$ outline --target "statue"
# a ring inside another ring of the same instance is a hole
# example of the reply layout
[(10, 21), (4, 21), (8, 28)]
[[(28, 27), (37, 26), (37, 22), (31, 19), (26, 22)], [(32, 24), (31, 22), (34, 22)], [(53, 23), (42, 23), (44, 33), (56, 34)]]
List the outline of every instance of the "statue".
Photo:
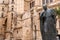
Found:
[(44, 11), (40, 14), (40, 28), (41, 28), (42, 40), (57, 40), (56, 37), (57, 33), (56, 26), (56, 14), (54, 10), (53, 9), (49, 9), (48, 10), (47, 5), (43, 5), (43, 7)]

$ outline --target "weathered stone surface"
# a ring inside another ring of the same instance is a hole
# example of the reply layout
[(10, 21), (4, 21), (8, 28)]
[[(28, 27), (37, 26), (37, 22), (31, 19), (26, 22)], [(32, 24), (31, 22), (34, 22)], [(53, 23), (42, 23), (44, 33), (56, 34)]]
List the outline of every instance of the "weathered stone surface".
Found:
[[(5, 1), (1, 0), (0, 3), (0, 17), (1, 17), (1, 14), (4, 13), (3, 16), (4, 18), (0, 18), (0, 33), (1, 34), (1, 33), (5, 35), (3, 36), (4, 35), (1, 35), (0, 36), (1, 40), (4, 38), (2, 37), (5, 37), (5, 40), (12, 40), (10, 39), (15, 40), (33, 40), (31, 39), (36, 40), (34, 39), (39, 40), (41, 40), (40, 25), (39, 16), (40, 10), (42, 9), (41, 5), (42, 7), (42, 0), (18, 0), (14, 0), (14, 3), (12, 3), (12, 0), (3, 0)], [(13, 25), (15, 24), (14, 19), (12, 19), (12, 13), (14, 13), (14, 15), (13, 16), (13, 17), (17, 17), (17, 25)], [(33, 26), (30, 25), (32, 25), (31, 18), (31, 10), (34, 10), (33, 15)], [(30, 7), (31, 5), (29, 4), (33, 2), (34, 1), (34, 5), (36, 5), (31, 8)], [(60, 1), (60, 0), (54, 0), (54, 2)], [(7, 24), (5, 24), (5, 23), (7, 17)], [(2, 11), (2, 8), (4, 8), (4, 11)], [(58, 26), (59, 22), (58, 20), (57, 24)], [(3, 24), (7, 25), (5, 26), (1, 25)], [(18, 16), (14, 16), (16, 13), (17, 15)], [(58, 28), (56, 29), (59, 30)], [(13, 8), (13, 12), (12, 10)], [(36, 26), (36, 30), (35, 28)], [(33, 31), (32, 29), (33, 27)], [(4, 3), (3, 4), (3, 2), (4, 2)], [(12, 8), (12, 6), (13, 6), (13, 7)], [(39, 13), (38, 14), (38, 12), (39, 12)], [(2, 30), (1, 31), (1, 29), (2, 29)], [(5, 32), (7, 33), (4, 33)], [(36, 36), (36, 37), (35, 38), (35, 36)], [(12, 38), (11, 39), (11, 37), (12, 37)], [(59, 32), (60, 32), (60, 31), (59, 31)]]

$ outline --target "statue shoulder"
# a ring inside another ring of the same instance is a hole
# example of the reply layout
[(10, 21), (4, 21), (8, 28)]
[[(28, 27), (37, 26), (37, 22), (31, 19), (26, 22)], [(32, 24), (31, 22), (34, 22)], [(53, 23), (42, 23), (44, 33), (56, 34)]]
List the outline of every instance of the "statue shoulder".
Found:
[(49, 8), (50, 12), (55, 12), (55, 10), (54, 9), (50, 9)]
[(54, 9), (50, 9), (50, 10), (52, 14), (52, 15), (56, 15), (56, 13)]
[(42, 16), (44, 12), (43, 10), (40, 14), (40, 16)]
[(55, 10), (53, 9), (49, 9), (46, 11), (50, 11), (50, 12)]
[(54, 9), (50, 9), (50, 11), (54, 11)]

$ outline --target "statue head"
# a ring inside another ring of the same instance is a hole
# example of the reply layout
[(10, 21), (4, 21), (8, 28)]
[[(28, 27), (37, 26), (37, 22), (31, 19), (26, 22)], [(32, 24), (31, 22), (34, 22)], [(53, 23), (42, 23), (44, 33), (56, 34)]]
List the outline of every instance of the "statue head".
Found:
[(47, 8), (47, 5), (45, 4), (44, 3), (43, 8), (46, 12)]

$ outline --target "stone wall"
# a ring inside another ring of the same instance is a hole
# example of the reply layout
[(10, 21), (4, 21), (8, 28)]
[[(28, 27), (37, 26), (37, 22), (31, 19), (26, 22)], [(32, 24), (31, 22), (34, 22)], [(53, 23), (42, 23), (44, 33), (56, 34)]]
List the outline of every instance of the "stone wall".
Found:
[[(11, 3), (12, 2), (12, 0), (4, 0), (4, 1), (1, 1), (1, 3), (0, 3), (0, 17), (1, 17), (1, 15), (2, 13), (5, 13), (3, 14), (3, 18), (0, 18), (0, 26), (2, 26), (0, 27), (0, 34), (4, 34), (0, 36), (0, 39), (2, 40), (5, 39), (5, 40), (42, 40), (42, 38), (41, 38), (41, 32), (40, 32), (40, 19), (39, 19), (39, 13), (41, 10), (40, 9), (42, 9), (41, 5), (42, 6), (42, 0), (14, 0), (14, 3)], [(34, 7), (30, 8), (30, 2), (34, 1), (35, 2)], [(13, 7), (14, 10), (13, 11), (11, 11), (12, 10), (12, 6), (15, 6)], [(5, 22), (7, 18), (7, 24), (5, 24)], [(55, 0), (54, 2), (60, 1), (59, 0)], [(2, 11), (2, 8), (4, 8), (4, 11)], [(12, 13), (13, 13), (13, 16), (12, 16)], [(57, 26), (58, 26), (58, 23), (57, 23)], [(2, 25), (5, 24), (5, 26)], [(4, 2), (3, 4), (2, 2)], [(59, 22), (59, 21), (56, 21)], [(31, 10), (31, 9), (33, 9)], [(15, 19), (15, 18), (17, 18)], [(4, 32), (6, 32), (4, 33)], [(3, 36), (3, 35), (5, 35)], [(34, 8), (35, 8), (35, 9)], [(27, 11), (28, 10), (28, 11)], [(5, 17), (6, 17), (6, 18)], [(5, 28), (4, 27), (5, 27)], [(59, 30), (59, 29), (58, 30)]]

